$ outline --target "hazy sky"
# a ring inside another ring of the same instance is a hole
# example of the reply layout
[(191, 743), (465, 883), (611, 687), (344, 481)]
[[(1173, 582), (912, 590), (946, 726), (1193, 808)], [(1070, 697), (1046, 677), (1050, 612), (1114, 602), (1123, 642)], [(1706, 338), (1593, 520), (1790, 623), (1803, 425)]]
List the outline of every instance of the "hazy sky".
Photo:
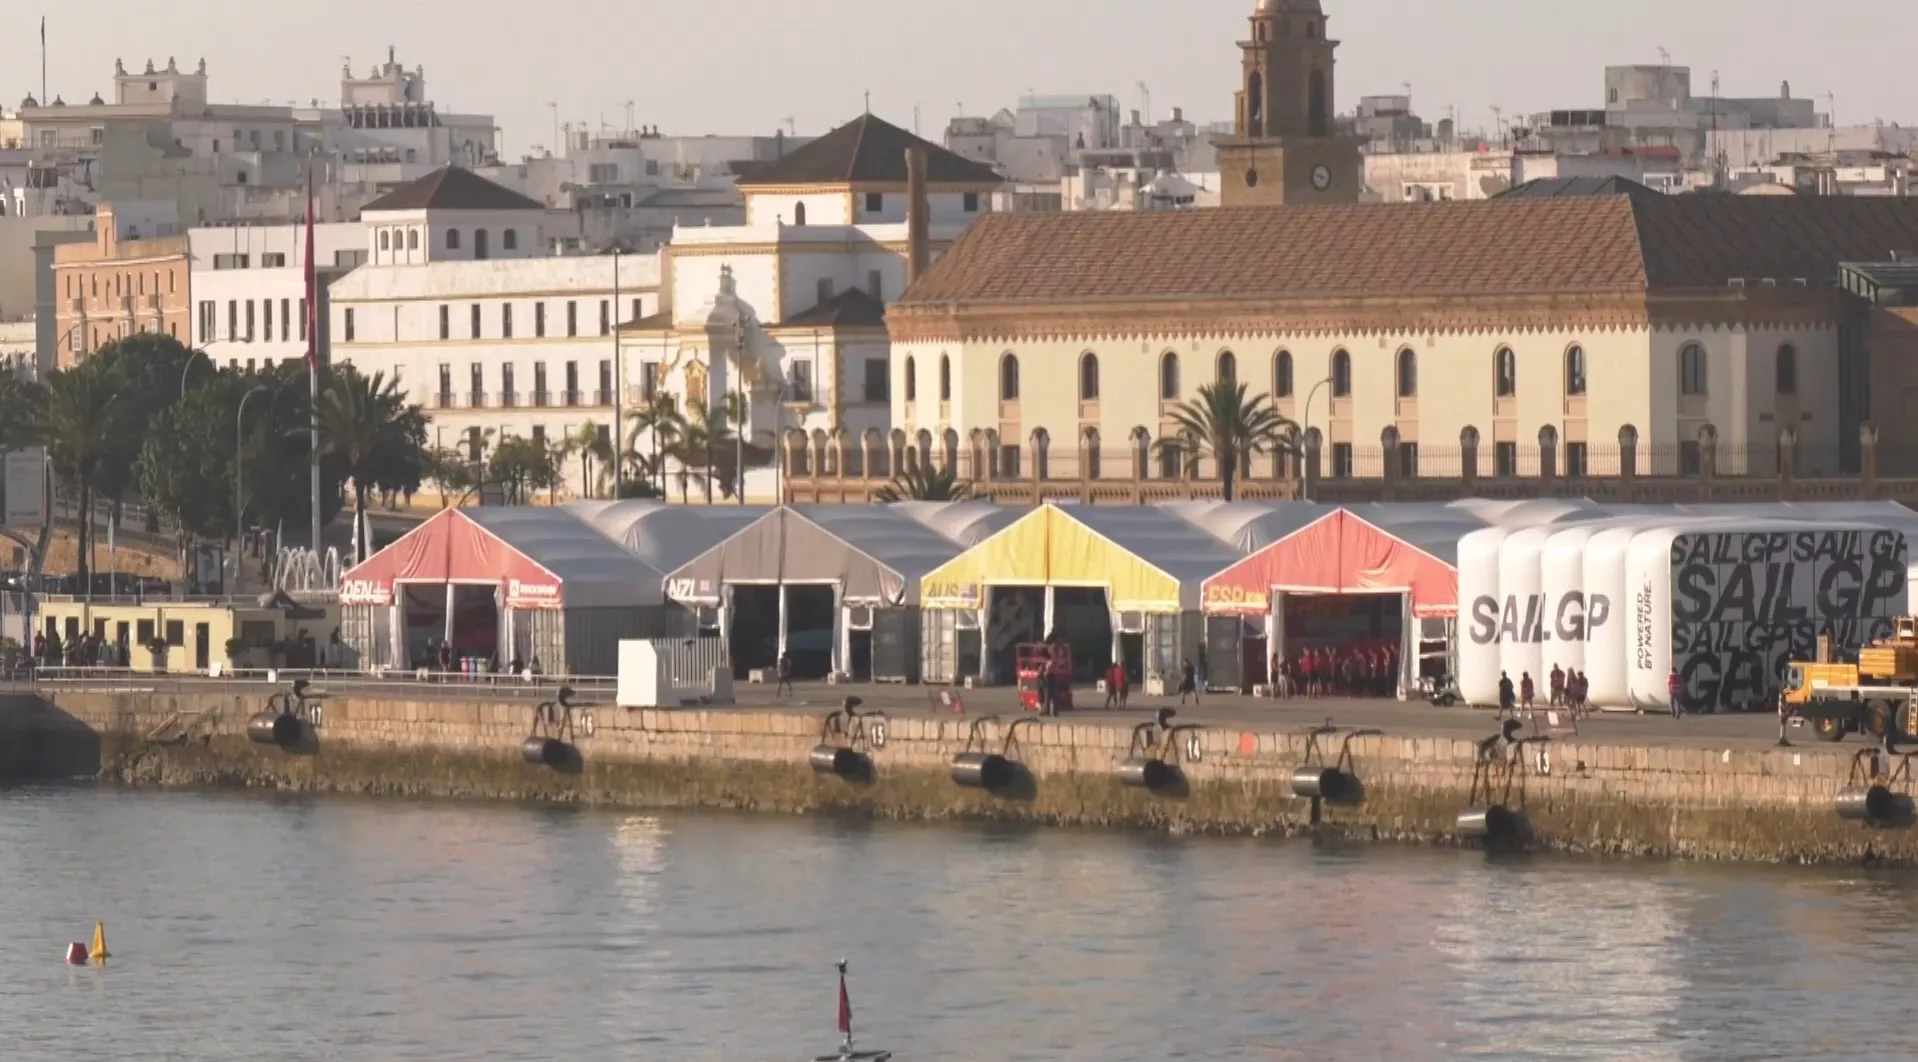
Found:
[[(1127, 110), (1142, 106), (1139, 82), (1149, 86), (1155, 115), (1181, 105), (1197, 121), (1229, 116), (1238, 54), (1252, 0), (868, 0), (330, 0), (98, 0), (48, 6), (49, 89), (72, 102), (111, 92), (112, 60), (122, 56), (131, 70), (173, 54), (184, 68), (206, 57), (213, 97), (224, 102), (336, 100), (342, 56), (362, 74), (394, 44), (406, 66), (425, 65), (431, 97), (444, 108), (497, 116), (513, 156), (552, 139), (552, 100), (564, 121), (622, 125), (629, 100), (641, 122), (671, 133), (768, 133), (791, 117), (801, 133), (817, 133), (860, 113), (867, 90), (875, 112), (909, 128), (918, 106), (921, 132), (934, 138), (954, 113), (989, 113), (1024, 92), (1116, 95)], [(1918, 2), (1907, 0), (1645, 0), (1323, 0), (1341, 47), (1337, 105), (1347, 111), (1361, 94), (1397, 94), (1409, 82), (1420, 114), (1434, 121), (1455, 105), (1462, 126), (1489, 127), (1493, 104), (1510, 113), (1601, 105), (1603, 65), (1659, 62), (1659, 48), (1693, 69), (1695, 93), (1708, 93), (1710, 70), (1720, 70), (1724, 96), (1771, 96), (1788, 79), (1796, 96), (1834, 95), (1839, 122), (1918, 122), (1918, 89), (1911, 88), (1911, 46), (1918, 41)], [(0, 93), (9, 105), (40, 86), (33, 4), (13, 4), (0, 35)]]

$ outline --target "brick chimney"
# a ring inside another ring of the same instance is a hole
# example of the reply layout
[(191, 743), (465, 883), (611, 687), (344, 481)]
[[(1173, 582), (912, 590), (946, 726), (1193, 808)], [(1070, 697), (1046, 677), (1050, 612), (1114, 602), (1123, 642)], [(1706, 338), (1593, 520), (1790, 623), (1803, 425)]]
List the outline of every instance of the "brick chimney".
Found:
[(929, 216), (930, 210), (926, 182), (927, 157), (924, 146), (916, 146), (909, 149), (906, 154), (908, 208), (908, 238), (907, 287), (913, 285), (925, 271), (929, 263)]

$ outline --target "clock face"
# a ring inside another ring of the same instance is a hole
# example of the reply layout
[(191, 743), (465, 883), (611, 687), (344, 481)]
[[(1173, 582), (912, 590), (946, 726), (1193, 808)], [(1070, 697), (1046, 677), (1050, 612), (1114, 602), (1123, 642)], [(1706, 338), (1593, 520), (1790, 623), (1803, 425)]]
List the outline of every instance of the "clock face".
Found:
[(1314, 167), (1310, 176), (1311, 182), (1314, 188), (1322, 192), (1328, 190), (1332, 182), (1332, 173), (1328, 166), (1322, 164)]

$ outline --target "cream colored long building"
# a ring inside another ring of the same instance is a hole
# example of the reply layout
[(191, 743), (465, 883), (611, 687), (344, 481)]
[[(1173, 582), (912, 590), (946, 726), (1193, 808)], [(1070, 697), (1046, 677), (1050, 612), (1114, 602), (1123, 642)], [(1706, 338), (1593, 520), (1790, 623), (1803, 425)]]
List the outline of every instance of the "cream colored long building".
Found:
[(1222, 375), (1233, 375), (1322, 440), (1325, 476), (1379, 476), (1386, 430), (1396, 430), (1402, 475), (1457, 476), (1461, 437), (1475, 431), (1480, 475), (1535, 475), (1548, 459), (1560, 474), (1616, 474), (1621, 430), (1636, 433), (1638, 472), (1682, 471), (1699, 460), (1698, 435), (1708, 423), (1716, 433), (1721, 465), (1734, 453), (1756, 474), (1774, 469), (1781, 429), (1795, 426), (1801, 472), (1838, 472), (1870, 407), (1856, 302), (1836, 287), (1840, 262), (1884, 260), (1889, 249), (1918, 246), (1918, 201), (1636, 194), (1418, 204), (1355, 204), (1154, 214), (996, 215), (980, 219), (887, 314), (894, 359), (894, 445), (1004, 478), (1177, 479), (1178, 468), (1146, 445), (1171, 433), (1170, 409)]

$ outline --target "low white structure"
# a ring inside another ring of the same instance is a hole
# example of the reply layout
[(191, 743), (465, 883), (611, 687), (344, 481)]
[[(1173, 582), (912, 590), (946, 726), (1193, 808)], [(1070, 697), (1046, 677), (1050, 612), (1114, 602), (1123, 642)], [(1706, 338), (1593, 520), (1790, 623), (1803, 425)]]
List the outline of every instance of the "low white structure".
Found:
[[(189, 230), (189, 263), (194, 311), (192, 345), (205, 351), (212, 362), (234, 368), (271, 369), (282, 362), (306, 357), (308, 324), (305, 270), (305, 226), (288, 224), (273, 226), (237, 226)], [(363, 257), (365, 230), (359, 223), (330, 223), (314, 226), (315, 266), (329, 277), (355, 266)]]

